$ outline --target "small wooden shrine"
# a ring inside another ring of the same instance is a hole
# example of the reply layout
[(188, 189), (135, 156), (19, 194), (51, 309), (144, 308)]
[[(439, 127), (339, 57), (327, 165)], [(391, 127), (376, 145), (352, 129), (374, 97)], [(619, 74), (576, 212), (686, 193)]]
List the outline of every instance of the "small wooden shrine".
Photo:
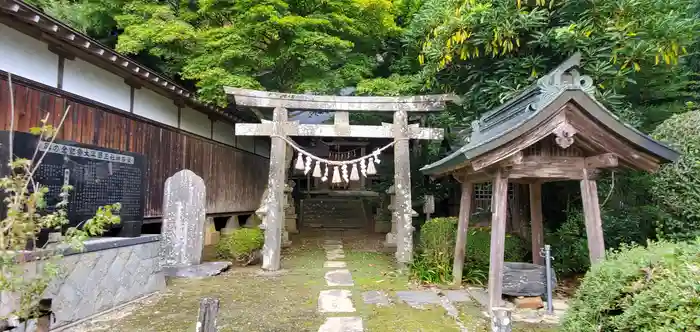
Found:
[(593, 263), (604, 258), (605, 251), (596, 179), (602, 169), (628, 168), (653, 172), (663, 163), (675, 161), (679, 156), (677, 152), (622, 122), (595, 99), (595, 88), (591, 78), (580, 74), (576, 68), (580, 67), (580, 54), (576, 54), (514, 98), (472, 122), (470, 136), (463, 146), (441, 160), (422, 168), (422, 172), (433, 177), (452, 175), (461, 183), (462, 188), (453, 273), (455, 281), (461, 282), (469, 221), (472, 212), (471, 199), (475, 183), (492, 182), (490, 267), (488, 284), (491, 308), (500, 306), (502, 298), (502, 282), (507, 206), (507, 190), (509, 182), (527, 184), (529, 188), (533, 257), (535, 263), (544, 264), (539, 254), (543, 241), (541, 189), (542, 182), (573, 180), (580, 182), (590, 258)]

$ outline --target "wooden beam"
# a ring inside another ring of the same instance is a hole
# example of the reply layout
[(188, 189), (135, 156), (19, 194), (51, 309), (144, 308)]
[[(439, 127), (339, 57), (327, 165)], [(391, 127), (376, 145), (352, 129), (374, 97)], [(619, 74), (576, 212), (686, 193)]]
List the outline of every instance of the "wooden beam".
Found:
[(461, 194), (459, 216), (458, 226), (453, 265), (453, 284), (459, 285), (461, 284), (466, 251), (467, 239), (469, 220), (471, 215), (473, 190), (474, 184), (468, 181), (463, 181), (461, 187)]
[(504, 175), (501, 170), (498, 170), (494, 179), (492, 193), (492, 213), (491, 232), (490, 253), (489, 276), (488, 290), (489, 298), (489, 311), (495, 307), (500, 307), (502, 302), (502, 280), (505, 245), (505, 237), (507, 213), (508, 191), (508, 179)]
[(581, 189), (583, 208), (589, 251), (589, 256), (592, 264), (604, 259), (605, 252), (605, 248), (598, 197), (596, 180), (585, 179), (588, 178), (588, 170), (584, 169), (583, 173), (584, 180), (581, 180)]
[(524, 159), (524, 153), (521, 151), (519, 151), (502, 161), (502, 166), (509, 166), (522, 164), (522, 163)]
[(341, 96), (298, 94), (262, 91), (228, 87), (224, 87), (225, 92), (233, 98), (238, 106), (269, 108), (281, 107), (291, 109), (301, 109), (335, 111), (385, 111), (430, 112), (443, 111), (447, 102), (459, 102), (458, 96), (450, 94), (396, 97), (354, 96)]
[(545, 179), (549, 178), (562, 179), (572, 179), (579, 180), (583, 178), (581, 171), (584, 167), (584, 157), (555, 157), (527, 156), (521, 163), (507, 167), (507, 173), (509, 178), (517, 179), (520, 178), (540, 178)]
[(529, 184), (530, 215), (531, 225), (532, 258), (534, 264), (544, 265), (544, 258), (540, 256), (540, 250), (544, 245), (544, 236), (542, 214), (541, 189), (542, 184), (538, 180)]
[(521, 203), (521, 188), (519, 183), (513, 182), (509, 184), (513, 187), (513, 196), (510, 202), (508, 209), (510, 216), (510, 227), (511, 231), (519, 235), (524, 236), (522, 233), (522, 226)]
[(618, 167), (619, 163), (618, 157), (612, 153), (607, 153), (585, 158), (585, 167), (589, 169), (596, 168), (611, 168)]
[[(283, 126), (284, 135), (292, 136), (343, 137), (368, 138), (394, 138), (395, 134), (395, 130), (392, 124), (384, 124), (381, 126), (357, 125), (350, 125), (347, 130), (335, 125), (313, 124), (299, 124), (298, 121), (288, 121)], [(235, 124), (236, 135), (241, 136), (270, 136), (272, 132), (273, 123), (264, 119), (262, 124), (240, 123)], [(421, 128), (417, 125), (408, 125), (408, 138), (413, 139), (441, 140), (444, 136), (444, 130), (440, 128)]]

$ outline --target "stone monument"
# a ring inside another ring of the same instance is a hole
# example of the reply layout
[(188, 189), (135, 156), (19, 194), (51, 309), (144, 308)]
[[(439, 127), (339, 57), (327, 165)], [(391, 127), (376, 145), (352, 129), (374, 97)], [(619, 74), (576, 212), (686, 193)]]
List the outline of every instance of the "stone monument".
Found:
[(185, 169), (178, 172), (166, 180), (164, 193), (161, 250), (162, 263), (164, 267), (185, 267), (200, 264), (201, 260), (204, 238), (204, 227), (206, 215), (206, 188), (203, 179), (190, 170)]
[[(169, 277), (196, 278), (217, 275), (230, 266), (232, 262), (209, 262), (201, 264), (202, 253), (205, 239), (206, 201), (206, 188), (203, 179), (190, 170), (185, 169), (178, 172), (166, 180), (165, 185), (163, 205), (163, 216), (160, 255), (165, 276)], [(213, 228), (213, 219), (210, 224)]]

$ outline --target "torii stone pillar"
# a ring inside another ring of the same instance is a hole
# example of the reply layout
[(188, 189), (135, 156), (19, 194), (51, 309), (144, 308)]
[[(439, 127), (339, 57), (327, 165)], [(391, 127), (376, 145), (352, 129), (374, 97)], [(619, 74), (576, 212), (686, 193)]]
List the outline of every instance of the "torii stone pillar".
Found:
[(402, 110), (394, 112), (394, 137), (396, 141), (394, 147), (394, 168), (395, 190), (394, 213), (397, 219), (397, 248), (396, 255), (397, 261), (401, 264), (406, 264), (411, 262), (412, 258), (413, 240), (412, 209), (410, 166), (408, 116), (406, 111)]
[(274, 109), (273, 120), (270, 155), (270, 164), (267, 188), (269, 192), (261, 207), (256, 213), (261, 216), (262, 222), (260, 228), (264, 229), (265, 237), (263, 248), (263, 257), (262, 270), (275, 271), (280, 270), (280, 256), (282, 240), (282, 233), (284, 213), (283, 208), (284, 191), (286, 160), (285, 156), (286, 152), (286, 142), (279, 136), (284, 135), (284, 124), (287, 120), (287, 110), (279, 107)]

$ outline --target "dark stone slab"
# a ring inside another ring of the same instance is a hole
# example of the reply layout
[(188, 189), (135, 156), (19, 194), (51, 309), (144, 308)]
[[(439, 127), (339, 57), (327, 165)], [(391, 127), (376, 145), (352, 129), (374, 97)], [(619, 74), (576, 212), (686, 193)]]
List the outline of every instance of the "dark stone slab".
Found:
[[(546, 267), (528, 263), (505, 262), (503, 274), (503, 294), (513, 296), (543, 296), (546, 292)], [(552, 269), (551, 277), (553, 288), (556, 284), (556, 277)]]
[(166, 277), (177, 278), (201, 278), (215, 276), (228, 269), (233, 264), (230, 262), (223, 261), (219, 262), (209, 262), (187, 267), (166, 267), (162, 269)]

